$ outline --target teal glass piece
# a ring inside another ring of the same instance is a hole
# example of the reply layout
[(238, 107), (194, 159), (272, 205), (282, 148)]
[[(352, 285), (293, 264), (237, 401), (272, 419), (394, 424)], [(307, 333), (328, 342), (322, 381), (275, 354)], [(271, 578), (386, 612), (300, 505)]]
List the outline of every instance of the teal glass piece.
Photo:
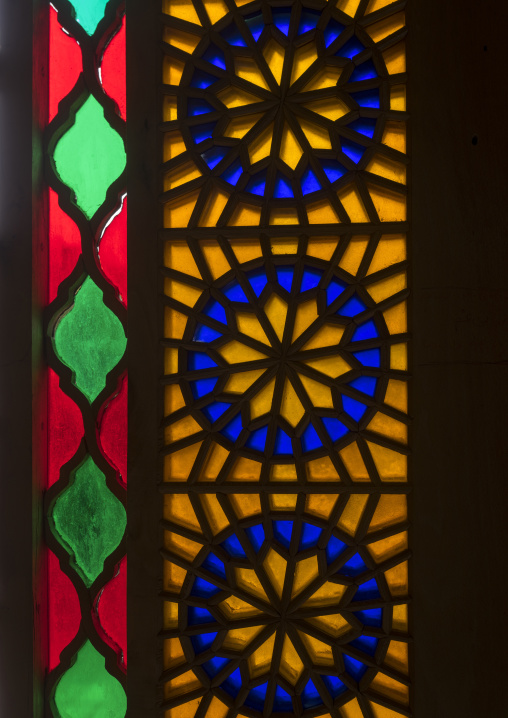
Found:
[(89, 35), (93, 35), (96, 29), (98, 24), (103, 17), (108, 0), (70, 0), (71, 5), (74, 7), (77, 21)]
[(53, 154), (56, 171), (61, 180), (73, 190), (76, 204), (89, 220), (104, 202), (108, 188), (122, 173), (126, 164), (126, 155), (123, 140), (105, 119), (103, 108), (91, 94), (76, 113), (75, 122), (58, 141)]
[(75, 471), (69, 484), (56, 500), (50, 513), (53, 532), (71, 556), (71, 564), (88, 588), (103, 571), (105, 560), (118, 546), (124, 534), (126, 523), (126, 513), (123, 505), (107, 486), (105, 476), (89, 455)]
[(74, 303), (70, 309), (57, 324), (54, 336), (54, 347), (59, 359), (73, 371), (73, 383), (92, 403), (105, 387), (107, 374), (115, 367), (124, 354), (127, 342), (122, 324), (116, 315), (104, 304), (102, 291), (88, 276), (76, 293)]
[(105, 667), (105, 659), (93, 646), (90, 641), (86, 641), (77, 654), (75, 662), (63, 675), (57, 684), (54, 693), (53, 699), (56, 709), (55, 714), (62, 718), (124, 718), (127, 707), (126, 694), (118, 680), (109, 674)]

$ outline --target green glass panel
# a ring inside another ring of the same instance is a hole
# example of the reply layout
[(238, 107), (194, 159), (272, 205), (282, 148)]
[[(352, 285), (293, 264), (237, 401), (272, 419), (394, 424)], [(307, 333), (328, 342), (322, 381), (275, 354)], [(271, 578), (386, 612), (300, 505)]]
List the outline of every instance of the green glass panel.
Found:
[(107, 374), (115, 367), (124, 354), (127, 342), (122, 324), (118, 318), (103, 302), (103, 292), (88, 276), (76, 293), (74, 303), (70, 309), (57, 324), (54, 337), (54, 347), (59, 359), (73, 370), (73, 382), (91, 403), (105, 387)]
[(57, 538), (71, 555), (71, 563), (88, 588), (103, 570), (105, 560), (118, 546), (123, 536), (126, 525), (126, 513), (122, 504), (107, 487), (105, 476), (89, 455), (74, 473), (69, 484), (57, 499), (50, 513), (54, 532)]
[(70, 0), (71, 4), (74, 8), (76, 13), (76, 19), (89, 35), (93, 34), (98, 24), (103, 17), (108, 0)]
[(56, 686), (53, 698), (59, 718), (125, 718), (127, 703), (125, 692), (118, 680), (109, 674), (105, 667), (105, 659), (88, 640), (78, 652), (75, 662), (63, 675)]
[(126, 158), (123, 140), (105, 119), (103, 108), (91, 94), (77, 112), (74, 123), (59, 140), (54, 151), (54, 158), (56, 170), (62, 181), (74, 191), (76, 204), (81, 209), (89, 220), (104, 202), (107, 191), (112, 182), (117, 179), (125, 168)]

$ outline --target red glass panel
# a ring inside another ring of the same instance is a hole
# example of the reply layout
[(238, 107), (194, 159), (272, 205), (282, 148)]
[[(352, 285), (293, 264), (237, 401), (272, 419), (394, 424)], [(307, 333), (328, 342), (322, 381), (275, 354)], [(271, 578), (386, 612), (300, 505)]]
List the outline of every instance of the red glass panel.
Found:
[(82, 70), (82, 57), (81, 50), (77, 42), (64, 31), (58, 20), (56, 10), (51, 6), (50, 11), (49, 31), (50, 35), (49, 40), (49, 74), (50, 78), (49, 85), (49, 122), (53, 119), (58, 111), (58, 104), (73, 88)]
[(101, 67), (101, 78), (104, 91), (117, 103), (121, 118), (126, 119), (126, 61), (125, 63), (126, 41), (125, 16), (124, 16), (120, 30), (113, 38), (105, 50)]
[(95, 608), (99, 626), (108, 642), (118, 653), (120, 667), (125, 670), (127, 666), (127, 608), (126, 604), (127, 582), (127, 561), (124, 556), (118, 567), (118, 573), (106, 585), (96, 598)]
[(48, 487), (52, 486), (59, 478), (60, 468), (74, 456), (84, 435), (84, 429), (82, 415), (77, 405), (59, 388), (59, 376), (49, 367), (48, 372)]
[(127, 480), (127, 417), (128, 403), (127, 376), (125, 375), (121, 382), (119, 393), (109, 401), (105, 408), (100, 421), (99, 432), (99, 443), (103, 452), (108, 460), (119, 472), (121, 481), (125, 484)]
[(51, 551), (47, 549), (48, 571), (48, 608), (49, 630), (48, 638), (49, 648), (49, 671), (53, 670), (59, 663), (61, 651), (73, 640), (79, 629), (81, 618), (81, 611), (77, 593), (71, 581), (61, 569), (57, 558)]
[(111, 222), (106, 228), (99, 244), (99, 259), (102, 270), (105, 276), (119, 291), (120, 298), (124, 305), (127, 305), (127, 199), (125, 197), (120, 213), (115, 216)]
[(73, 270), (79, 258), (81, 250), (81, 240), (79, 230), (71, 218), (59, 207), (57, 194), (50, 188), (49, 193), (49, 251), (50, 255), (49, 270), (49, 303), (55, 299), (60, 284)]

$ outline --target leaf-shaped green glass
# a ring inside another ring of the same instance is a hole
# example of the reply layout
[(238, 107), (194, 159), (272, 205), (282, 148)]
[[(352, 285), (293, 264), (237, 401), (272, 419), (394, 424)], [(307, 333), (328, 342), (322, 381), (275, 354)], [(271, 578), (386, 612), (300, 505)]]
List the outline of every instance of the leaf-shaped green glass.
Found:
[(70, 0), (71, 5), (74, 7), (77, 21), (85, 30), (89, 35), (93, 35), (96, 29), (98, 24), (103, 17), (108, 0)]

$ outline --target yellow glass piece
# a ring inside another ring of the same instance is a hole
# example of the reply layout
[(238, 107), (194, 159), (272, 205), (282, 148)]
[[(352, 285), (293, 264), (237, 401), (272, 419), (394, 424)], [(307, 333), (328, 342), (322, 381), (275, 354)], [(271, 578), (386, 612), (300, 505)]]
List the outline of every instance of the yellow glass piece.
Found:
[(353, 442), (339, 452), (341, 458), (352, 480), (360, 482), (363, 481), (369, 481), (369, 474), (362, 457), (358, 446), (356, 442)]
[(260, 370), (256, 370), (243, 372), (232, 374), (227, 383), (225, 389), (226, 392), (238, 394), (242, 394), (266, 371), (262, 369)]
[(350, 496), (350, 497), (346, 506), (343, 511), (337, 524), (337, 527), (353, 537), (355, 535), (367, 504), (368, 495), (354, 494)]
[(289, 238), (275, 239), (275, 238), (270, 240), (271, 251), (273, 255), (287, 255), (296, 254), (298, 250), (298, 238)]
[(181, 77), (185, 66), (184, 62), (165, 56), (163, 60), (163, 68), (162, 79), (164, 84), (176, 86), (180, 84)]
[(298, 305), (294, 322), (294, 330), (292, 338), (293, 343), (312, 323), (318, 319), (317, 302), (313, 299)]
[(391, 641), (384, 660), (385, 664), (406, 675), (408, 671), (408, 645), (406, 642), (398, 641)]
[(201, 289), (192, 286), (175, 280), (166, 278), (164, 285), (165, 294), (173, 298), (190, 307), (194, 306), (202, 293)]
[(271, 583), (279, 598), (281, 598), (284, 584), (287, 566), (286, 560), (271, 547), (263, 563), (265, 571)]
[(283, 47), (273, 39), (270, 39), (263, 51), (263, 55), (272, 73), (272, 74), (278, 85), (280, 85), (284, 61), (284, 57), (285, 53)]
[(164, 494), (163, 515), (165, 519), (175, 522), (179, 525), (196, 531), (202, 533), (199, 521), (196, 515), (189, 496), (185, 494)]
[(405, 235), (387, 235), (380, 240), (376, 249), (368, 270), (367, 274), (371, 274), (386, 268), (395, 264), (406, 260), (407, 256)]
[(404, 301), (385, 311), (383, 315), (390, 333), (393, 334), (403, 333), (407, 332), (407, 302)]
[(197, 457), (202, 441), (165, 456), (164, 463), (164, 481), (184, 481), (188, 479), (191, 470)]
[(183, 650), (179, 639), (177, 638), (164, 639), (163, 650), (164, 667), (166, 670), (174, 667), (186, 662)]
[(290, 84), (292, 84), (314, 63), (317, 58), (317, 51), (315, 45), (312, 43), (308, 43), (297, 49), (294, 54), (292, 70)]
[(330, 387), (329, 387), (302, 374), (298, 375), (313, 406), (323, 408), (328, 408), (333, 409), (334, 407)]
[(389, 74), (406, 73), (406, 57), (405, 42), (402, 42), (386, 50), (382, 53), (385, 64)]
[(226, 137), (242, 139), (247, 133), (258, 121), (262, 117), (262, 113), (256, 115), (251, 115), (243, 117), (239, 117), (232, 119), (224, 133)]
[(262, 327), (256, 315), (249, 313), (239, 313), (236, 315), (237, 325), (239, 331), (249, 337), (267, 345), (272, 346)]
[(259, 360), (268, 358), (264, 354), (235, 340), (233, 340), (224, 346), (218, 349), (218, 351), (229, 364), (234, 364)]
[(407, 481), (407, 456), (382, 446), (368, 442), (367, 443), (380, 477), (384, 481)]
[(217, 224), (230, 196), (228, 193), (218, 189), (213, 189), (211, 192), (206, 204), (199, 222), (199, 227), (215, 227)]
[(198, 269), (193, 256), (186, 242), (176, 241), (169, 241), (165, 243), (164, 252), (164, 264), (166, 267), (185, 272), (185, 274), (201, 279), (201, 275)]
[(328, 518), (336, 503), (338, 496), (330, 494), (309, 494), (306, 498), (306, 512), (319, 518), (329, 519)]
[(265, 313), (271, 324), (279, 340), (282, 341), (285, 326), (288, 307), (287, 303), (277, 294), (272, 294), (265, 306)]
[(262, 256), (262, 252), (260, 244), (258, 240), (253, 241), (251, 240), (240, 240), (231, 242), (231, 247), (236, 257), (241, 264)]
[(174, 339), (182, 339), (187, 322), (188, 317), (185, 315), (175, 310), (165, 306), (164, 313), (164, 337)]
[(390, 709), (385, 706), (380, 705), (369, 700), (369, 705), (372, 711), (374, 718), (405, 718), (403, 714), (397, 711)]
[(369, 527), (369, 533), (384, 529), (401, 522), (407, 520), (407, 497), (404, 495), (393, 494), (393, 495), (388, 494), (386, 495), (381, 495)]
[(304, 666), (298, 653), (295, 649), (287, 633), (284, 637), (284, 639), (279, 669), (280, 675), (293, 685), (295, 685), (303, 672)]
[(201, 504), (213, 534), (213, 536), (217, 534), (229, 525), (229, 521), (222, 508), (216, 496), (212, 494), (202, 494), (200, 497)]
[(232, 469), (228, 478), (229, 481), (258, 481), (260, 476), (261, 468), (261, 463), (241, 456), (235, 463), (233, 469)]
[(164, 561), (163, 568), (163, 590), (175, 593), (179, 593), (187, 574), (187, 570), (169, 561)]
[(394, 629), (400, 631), (407, 631), (408, 627), (408, 608), (407, 604), (401, 604), (393, 607), (393, 613), (392, 624)]
[(225, 273), (230, 270), (230, 265), (221, 248), (215, 240), (205, 240), (200, 243), (200, 247), (205, 259), (213, 279), (217, 279)]
[(163, 628), (168, 629), (176, 627), (178, 623), (178, 604), (174, 602), (164, 601), (163, 612)]
[(339, 267), (354, 276), (357, 273), (369, 242), (369, 237), (353, 237), (339, 262)]
[(337, 98), (327, 98), (311, 102), (305, 105), (309, 110), (317, 114), (330, 120), (335, 121), (347, 114), (350, 110), (346, 104)]
[(404, 153), (405, 153), (407, 148), (406, 137), (406, 127), (405, 123), (393, 121), (395, 122), (387, 122), (383, 131), (382, 144)]
[(195, 675), (193, 671), (190, 670), (185, 673), (167, 682), (165, 686), (165, 697), (168, 699), (189, 693), (202, 687), (201, 683)]
[(201, 473), (198, 481), (215, 481), (226, 460), (229, 455), (229, 451), (220, 445), (215, 443), (212, 443)]
[(220, 609), (224, 614), (227, 620), (239, 620), (258, 616), (263, 613), (251, 604), (233, 595), (218, 604)]
[(328, 130), (306, 120), (299, 119), (299, 123), (311, 147), (315, 149), (332, 149), (332, 147)]
[(299, 561), (296, 566), (293, 582), (292, 597), (293, 598), (303, 591), (306, 588), (319, 576), (319, 568), (317, 558), (315, 555), (306, 559)]
[(336, 378), (348, 372), (351, 368), (349, 364), (340, 356), (333, 356), (329, 357), (325, 357), (320, 359), (305, 361), (304, 363), (308, 366), (332, 378)]
[(405, 26), (405, 12), (399, 12), (366, 27), (365, 29), (375, 43), (382, 40)]
[(200, 37), (183, 31), (177, 28), (165, 26), (163, 30), (163, 41), (189, 54), (191, 54), (197, 46), (200, 40)]
[(320, 630), (336, 639), (350, 631), (351, 626), (340, 613), (333, 613), (328, 615), (315, 617), (306, 619), (308, 623), (316, 627)]
[(378, 303), (407, 288), (407, 276), (405, 272), (403, 272), (387, 278), (374, 283), (366, 287), (368, 292), (377, 304)]
[(201, 25), (192, 0), (163, 0), (163, 12), (174, 17), (179, 18), (198, 25)]
[(165, 203), (164, 208), (164, 228), (183, 227), (187, 227), (199, 195), (199, 191), (194, 191), (183, 196), (175, 198)]
[(326, 582), (304, 602), (304, 607), (321, 607), (337, 605), (339, 603), (347, 589), (347, 587), (340, 584), (330, 582)]
[(375, 154), (366, 167), (366, 171), (371, 173), (402, 184), (406, 185), (406, 167), (403, 163), (395, 161), (380, 154)]
[(259, 225), (261, 213), (260, 207), (253, 206), (243, 203), (239, 203), (236, 208), (228, 225), (231, 226), (254, 226)]
[(380, 220), (384, 222), (405, 221), (407, 217), (407, 213), (406, 200), (405, 196), (378, 186), (368, 185), (370, 195)]
[(390, 87), (390, 109), (398, 111), (406, 111), (406, 89), (405, 85), (398, 85)]
[(396, 0), (370, 0), (367, 8), (365, 12), (366, 15), (381, 9), (389, 5), (393, 4)]
[(275, 386), (275, 379), (272, 379), (250, 402), (250, 409), (251, 421), (270, 412), (272, 405), (273, 397)]
[(197, 698), (187, 702), (181, 705), (177, 708), (170, 709), (166, 710), (164, 714), (165, 718), (195, 718), (196, 713), (200, 703), (201, 703), (201, 698)]
[(328, 324), (320, 328), (308, 342), (304, 345), (303, 350), (317, 349), (319, 348), (333, 346), (339, 344), (344, 332), (344, 327), (337, 325)]
[(271, 149), (273, 134), (273, 125), (271, 124), (248, 145), (248, 151), (251, 164), (264, 159), (269, 156)]
[(407, 343), (402, 343), (400, 344), (395, 344), (390, 347), (390, 365), (391, 369), (404, 371), (408, 370)]
[(165, 174), (163, 186), (164, 191), (168, 191), (180, 186), (194, 179), (201, 177), (201, 173), (197, 168), (193, 162), (189, 161), (182, 164)]
[(176, 131), (172, 131), (164, 134), (163, 155), (163, 161), (166, 162), (172, 159), (185, 151), (186, 147), (184, 141), (180, 132)]
[[(215, 696), (213, 696), (212, 700), (203, 718), (225, 718), (228, 712), (229, 708), (221, 701)], [(181, 717), (175, 714), (175, 718), (179, 718)], [(197, 701), (201, 702), (201, 697), (200, 699)], [(178, 708), (174, 710), (178, 711)]]
[(388, 385), (384, 399), (384, 403), (406, 413), (408, 409), (408, 389), (407, 382), (390, 379)]
[(327, 666), (334, 666), (334, 659), (331, 647), (323, 642), (301, 631), (298, 631), (300, 637), (310, 658), (314, 665)]
[(261, 101), (262, 99), (242, 89), (230, 86), (221, 91), (217, 95), (218, 99), (229, 109), (247, 105), (250, 105)]
[(270, 479), (273, 481), (295, 481), (297, 478), (296, 466), (293, 464), (277, 464), (272, 466)]
[(368, 430), (380, 434), (396, 441), (407, 443), (407, 425), (379, 411), (374, 417), (367, 427)]
[(295, 169), (303, 153), (299, 143), (294, 134), (287, 124), (285, 124), (282, 135), (280, 151), (280, 157), (287, 165), (293, 169)]
[(316, 257), (327, 261), (331, 259), (338, 243), (337, 239), (329, 238), (311, 238), (308, 243), (307, 254), (309, 256)]
[(178, 349), (173, 348), (165, 349), (164, 356), (164, 373), (167, 375), (171, 375), (176, 373), (178, 369)]
[(261, 505), (259, 495), (243, 495), (231, 495), (230, 500), (233, 508), (236, 514), (239, 519), (259, 514), (261, 513)]
[(245, 57), (237, 57), (235, 60), (235, 71), (237, 76), (253, 84), (257, 87), (261, 87), (267, 90), (270, 89), (263, 75), (254, 59)]
[(278, 209), (273, 209), (270, 214), (270, 225), (295, 225), (299, 223), (298, 215), (296, 210), (291, 208), (280, 208)]
[[(304, 86), (303, 91), (306, 92), (322, 89), (330, 87), (335, 87), (342, 73), (342, 68), (334, 66), (326, 66), (320, 70), (318, 74), (314, 77)], [(300, 124), (303, 122), (299, 119)]]
[(338, 196), (351, 222), (358, 223), (363, 223), (370, 222), (370, 219), (364, 205), (359, 191), (356, 185), (349, 185), (338, 192)]
[(248, 657), (248, 663), (250, 678), (256, 678), (266, 672), (270, 666), (273, 654), (275, 639), (275, 633)]
[(406, 561), (390, 569), (384, 573), (391, 595), (394, 597), (406, 596), (408, 593), (408, 562)]
[(297, 496), (296, 494), (271, 494), (269, 500), (271, 509), (274, 511), (280, 510), (284, 511), (286, 510), (291, 511), (296, 508)]
[(164, 547), (168, 550), (184, 558), (191, 560), (193, 560), (202, 548), (202, 544), (182, 536), (173, 532), (165, 531), (164, 534)]
[(256, 573), (253, 569), (241, 568), (236, 568), (235, 571), (237, 584), (239, 588), (256, 597), (257, 598), (268, 602), (268, 598), (264, 590)]
[(178, 118), (177, 109), (176, 97), (172, 96), (164, 96), (163, 101), (162, 108), (162, 120), (165, 122), (176, 120)]
[(286, 378), (283, 394), (280, 413), (288, 422), (291, 426), (296, 427), (296, 426), (304, 415), (305, 414), (305, 410), (291, 382)]
[(339, 224), (340, 220), (338, 215), (333, 207), (328, 200), (322, 200), (310, 204), (306, 207), (309, 224)]
[(352, 17), (354, 17), (360, 3), (360, 0), (338, 0), (337, 6), (339, 10)]
[(360, 707), (356, 698), (351, 701), (340, 708), (340, 712), (341, 718), (364, 718), (364, 715)]
[(368, 545), (367, 548), (370, 554), (375, 561), (379, 563), (395, 556), (408, 548), (408, 536), (407, 532), (402, 532), (400, 533), (381, 540)]
[(201, 427), (191, 416), (187, 416), (165, 428), (164, 434), (166, 443), (172, 443), (178, 441), (179, 439), (186, 438), (199, 431), (201, 431)]
[(370, 690), (374, 691), (379, 694), (408, 706), (409, 700), (409, 690), (408, 686), (380, 672), (378, 672), (370, 685)]
[(222, 0), (203, 0), (203, 3), (212, 24), (214, 24), (227, 14), (229, 10), (227, 4)]
[(252, 627), (247, 627), (229, 630), (224, 641), (223, 646), (224, 650), (230, 650), (241, 651), (260, 633), (264, 626), (254, 626)]
[(335, 482), (333, 481), (340, 482), (340, 478), (330, 458), (328, 457), (323, 457), (307, 463), (307, 472), (309, 481), (314, 482), (318, 481)]

